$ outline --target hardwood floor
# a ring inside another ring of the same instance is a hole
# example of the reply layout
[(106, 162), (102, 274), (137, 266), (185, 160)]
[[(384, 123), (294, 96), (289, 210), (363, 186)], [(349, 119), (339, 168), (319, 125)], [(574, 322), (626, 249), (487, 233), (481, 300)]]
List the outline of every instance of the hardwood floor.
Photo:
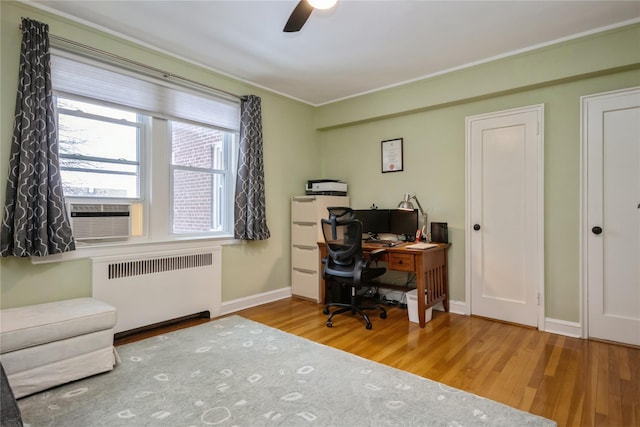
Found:
[[(640, 349), (600, 342), (571, 338), (484, 319), (434, 311), (432, 320), (421, 330), (417, 324), (408, 322), (406, 310), (389, 307), (387, 320), (372, 316), (373, 330), (366, 330), (359, 316), (337, 315), (332, 328), (327, 328), (321, 306), (314, 303), (292, 298), (240, 311), (236, 314), (278, 329), (458, 388), (556, 421), (559, 426), (608, 426), (617, 427), (640, 426)], [(148, 333), (124, 339), (116, 344), (136, 341), (153, 333)], [(168, 329), (173, 329), (204, 322), (200, 318)]]

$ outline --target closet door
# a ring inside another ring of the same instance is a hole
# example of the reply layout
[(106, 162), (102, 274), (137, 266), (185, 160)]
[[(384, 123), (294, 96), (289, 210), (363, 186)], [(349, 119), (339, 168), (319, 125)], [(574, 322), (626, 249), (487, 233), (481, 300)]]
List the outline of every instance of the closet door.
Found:
[(467, 292), (471, 314), (537, 327), (543, 310), (540, 296), (543, 290), (544, 267), (543, 262), (543, 142), (542, 122), (544, 110), (540, 105), (467, 118), (467, 251), (466, 262)]
[(640, 345), (640, 88), (585, 97), (582, 99), (583, 127), (583, 255), (582, 260), (587, 300), (588, 337), (636, 345)]

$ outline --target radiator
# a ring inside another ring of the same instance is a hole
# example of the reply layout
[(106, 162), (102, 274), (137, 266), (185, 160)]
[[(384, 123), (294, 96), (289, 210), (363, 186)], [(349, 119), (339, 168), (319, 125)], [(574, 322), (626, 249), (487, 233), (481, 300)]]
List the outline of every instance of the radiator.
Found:
[(165, 252), (146, 253), (142, 256), (124, 256), (93, 258), (93, 297), (114, 306), (117, 311), (116, 333), (139, 328), (207, 311), (210, 317), (217, 317), (221, 311), (221, 247)]

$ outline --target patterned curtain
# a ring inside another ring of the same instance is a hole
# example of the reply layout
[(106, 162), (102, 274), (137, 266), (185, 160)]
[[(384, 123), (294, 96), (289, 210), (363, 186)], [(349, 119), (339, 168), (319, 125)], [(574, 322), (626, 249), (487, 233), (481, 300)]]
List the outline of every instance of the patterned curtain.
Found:
[(239, 153), (235, 200), (235, 215), (234, 238), (244, 240), (265, 240), (271, 236), (266, 221), (263, 152), (262, 122), (261, 113), (261, 99), (253, 94), (242, 99), (241, 108), (240, 148)]
[(43, 256), (75, 250), (75, 244), (66, 214), (61, 179), (59, 170), (57, 128), (54, 112), (50, 67), (49, 40), (48, 25), (24, 18), (22, 22), (22, 41), (14, 126), (9, 163), (9, 173), (5, 196), (5, 205), (0, 233), (0, 256), (16, 256), (20, 257)]

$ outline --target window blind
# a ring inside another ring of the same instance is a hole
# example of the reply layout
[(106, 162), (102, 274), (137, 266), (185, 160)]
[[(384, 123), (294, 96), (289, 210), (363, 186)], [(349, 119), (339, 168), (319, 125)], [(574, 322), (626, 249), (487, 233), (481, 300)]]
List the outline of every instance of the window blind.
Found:
[(230, 99), (185, 87), (158, 77), (151, 76), (105, 62), (60, 50), (52, 50), (51, 61), (52, 83), (54, 91), (100, 100), (105, 102), (127, 107), (161, 118), (184, 120), (192, 122), (208, 124), (224, 130), (238, 131), (240, 118), (240, 101)]

